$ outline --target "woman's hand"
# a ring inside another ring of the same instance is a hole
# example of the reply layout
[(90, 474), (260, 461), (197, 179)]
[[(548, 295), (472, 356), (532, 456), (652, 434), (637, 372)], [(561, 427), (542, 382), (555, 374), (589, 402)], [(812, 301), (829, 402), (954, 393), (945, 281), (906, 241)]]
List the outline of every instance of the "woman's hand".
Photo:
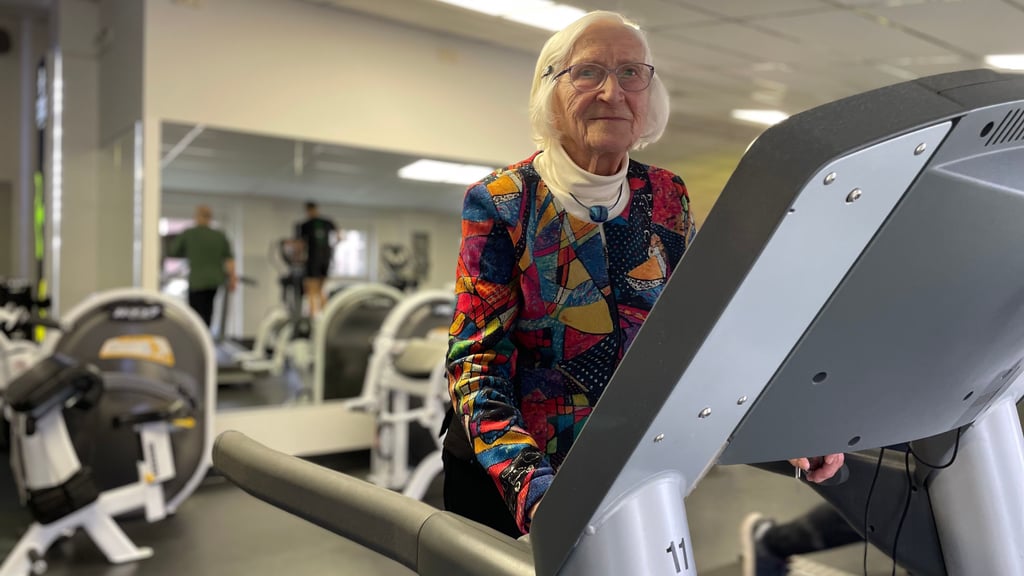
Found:
[(819, 483), (829, 479), (841, 468), (845, 460), (845, 456), (842, 452), (837, 454), (832, 454), (822, 457), (789, 459), (789, 462), (794, 466), (804, 471), (806, 479), (810, 482)]

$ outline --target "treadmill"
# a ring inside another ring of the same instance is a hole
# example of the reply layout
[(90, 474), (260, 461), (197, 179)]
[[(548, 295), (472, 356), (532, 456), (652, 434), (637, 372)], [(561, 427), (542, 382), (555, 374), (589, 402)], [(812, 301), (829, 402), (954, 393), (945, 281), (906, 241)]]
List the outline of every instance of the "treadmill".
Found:
[[(539, 506), (530, 537), (514, 540), (480, 525), (341, 474), (269, 450), (234, 432), (223, 433), (214, 449), (214, 464), (232, 481), (259, 498), (397, 560), (422, 575), (696, 575), (684, 499), (716, 463), (786, 467), (785, 458), (848, 452), (848, 462), (833, 483), (815, 487), (873, 542), (916, 575), (1024, 574), (1024, 440), (1016, 406), (1024, 386), (1024, 76), (974, 69), (919, 79), (857, 95), (809, 110), (767, 130), (747, 151), (692, 246), (686, 253)], [(902, 451), (897, 463), (875, 456), (881, 448)]]

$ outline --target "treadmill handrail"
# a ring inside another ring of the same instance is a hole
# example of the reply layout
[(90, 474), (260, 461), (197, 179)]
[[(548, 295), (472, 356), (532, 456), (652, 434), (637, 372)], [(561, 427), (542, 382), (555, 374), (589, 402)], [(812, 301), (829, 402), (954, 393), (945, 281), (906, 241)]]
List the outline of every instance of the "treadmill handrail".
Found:
[(230, 481), (257, 498), (390, 558), (423, 575), (446, 575), (476, 572), (500, 576), (533, 576), (532, 550), (528, 543), (513, 539), (485, 526), (437, 509), (425, 503), (350, 476), (271, 449), (236, 431), (226, 431), (217, 438), (213, 451), (214, 466)]

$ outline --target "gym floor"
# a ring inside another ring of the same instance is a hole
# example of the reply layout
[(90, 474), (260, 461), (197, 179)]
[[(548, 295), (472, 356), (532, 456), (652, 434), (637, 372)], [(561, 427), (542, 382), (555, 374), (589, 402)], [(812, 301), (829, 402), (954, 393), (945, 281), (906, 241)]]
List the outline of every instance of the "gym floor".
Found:
[[(413, 572), (390, 560), (252, 498), (213, 473), (173, 518), (151, 525), (142, 520), (126, 520), (121, 524), (137, 545), (154, 547), (156, 555), (139, 563), (111, 567), (83, 533), (56, 545), (47, 556), (49, 564), (48, 576), (176, 576), (180, 574), (260, 576), (342, 574), (405, 576)], [(689, 498), (687, 504), (699, 573), (703, 576), (740, 576), (737, 528), (745, 514), (755, 509), (784, 520), (798, 515), (818, 503), (817, 495), (796, 481), (745, 466), (716, 467)], [(29, 514), (18, 506), (5, 454), (0, 456), (5, 464), (0, 473), (0, 557), (5, 556), (30, 521)], [(800, 559), (799, 569), (793, 571), (794, 576), (839, 576), (862, 573), (862, 546), (853, 546)], [(368, 453), (357, 453), (316, 460), (320, 464), (358, 476), (365, 476), (369, 466)], [(869, 576), (891, 575), (892, 561), (873, 548), (869, 549)], [(441, 483), (437, 480), (426, 498), (428, 503), (441, 507)]]

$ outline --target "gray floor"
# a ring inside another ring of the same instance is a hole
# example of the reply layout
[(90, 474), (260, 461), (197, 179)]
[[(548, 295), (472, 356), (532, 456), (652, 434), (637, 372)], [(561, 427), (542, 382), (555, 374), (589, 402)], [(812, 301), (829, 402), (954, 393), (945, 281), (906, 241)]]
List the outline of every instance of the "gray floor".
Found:
[[(256, 500), (214, 475), (186, 502), (175, 517), (153, 525), (140, 521), (125, 521), (125, 530), (138, 545), (155, 547), (155, 557), (132, 565), (110, 566), (82, 534), (53, 548), (47, 558), (50, 564), (49, 576), (104, 576), (205, 574), (259, 576), (341, 574), (380, 575), (407, 575), (412, 573), (402, 566)], [(737, 528), (745, 513), (757, 509), (783, 520), (799, 515), (819, 501), (811, 491), (793, 480), (744, 466), (715, 468), (687, 501), (699, 574), (710, 576), (740, 576)], [(0, 553), (5, 555), (29, 519), (16, 505), (8, 477), (0, 485)], [(861, 564), (862, 546), (852, 546), (810, 558), (817, 564), (840, 570), (831, 572), (820, 568), (799, 573), (809, 575), (863, 574)], [(366, 454), (355, 454), (325, 464), (360, 475), (366, 472)], [(891, 560), (871, 548), (868, 575), (890, 575)], [(436, 482), (426, 501), (440, 507), (440, 482)]]

